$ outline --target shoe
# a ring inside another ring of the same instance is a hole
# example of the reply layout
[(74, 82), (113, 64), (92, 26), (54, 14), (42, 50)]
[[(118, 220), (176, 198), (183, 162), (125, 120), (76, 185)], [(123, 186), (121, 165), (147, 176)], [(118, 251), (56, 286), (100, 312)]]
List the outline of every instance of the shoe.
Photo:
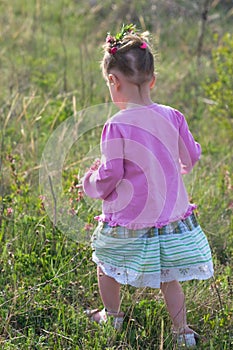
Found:
[(89, 319), (93, 322), (95, 322), (99, 324), (108, 322), (107, 321), (107, 317), (105, 309), (100, 310), (98, 309), (90, 310), (88, 309), (84, 311), (84, 312)]
[(194, 348), (198, 344), (200, 337), (195, 331), (187, 333), (178, 333), (174, 331), (173, 330), (173, 335), (179, 348)]
[(124, 317), (124, 313), (122, 312), (117, 313), (113, 312), (108, 312), (105, 308), (101, 310), (97, 309), (91, 310), (85, 310), (85, 313), (88, 318), (93, 322), (95, 322), (99, 324), (102, 324), (107, 322), (108, 318), (107, 316), (112, 316), (112, 323), (113, 327), (117, 330), (119, 330), (122, 328)]
[(110, 316), (112, 316), (112, 324), (115, 329), (119, 331), (120, 330), (121, 330), (123, 324), (124, 318), (124, 313), (122, 312), (114, 313), (116, 312), (108, 312), (107, 310), (107, 315)]

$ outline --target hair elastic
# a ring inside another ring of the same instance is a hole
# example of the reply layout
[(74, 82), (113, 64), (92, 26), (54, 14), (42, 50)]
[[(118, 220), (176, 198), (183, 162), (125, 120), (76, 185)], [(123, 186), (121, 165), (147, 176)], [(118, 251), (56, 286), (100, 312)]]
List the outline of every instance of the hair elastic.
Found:
[(141, 49), (146, 49), (147, 47), (147, 43), (145, 42), (143, 42), (140, 46)]
[(117, 47), (115, 45), (114, 47), (110, 48), (110, 54), (114, 55), (117, 51)]

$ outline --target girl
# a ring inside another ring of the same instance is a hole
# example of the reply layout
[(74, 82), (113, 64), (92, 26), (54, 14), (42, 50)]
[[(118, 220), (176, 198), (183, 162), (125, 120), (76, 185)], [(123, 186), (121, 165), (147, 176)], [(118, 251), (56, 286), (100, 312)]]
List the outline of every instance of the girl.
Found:
[(101, 215), (97, 217), (99, 224), (94, 233), (92, 241), (93, 253), (93, 260), (97, 265), (97, 271), (99, 290), (104, 306), (104, 310), (88, 310), (87, 314), (97, 323), (106, 322), (108, 314), (113, 316), (115, 328), (119, 329), (123, 321), (124, 315), (120, 310), (120, 284), (129, 284), (136, 287), (145, 287), (160, 288), (166, 303), (178, 344), (191, 347), (196, 345), (198, 335), (187, 325), (185, 300), (180, 281), (210, 278), (213, 274), (212, 258), (208, 242), (194, 214), (195, 205), (190, 204), (182, 178), (182, 174), (190, 172), (200, 157), (201, 147), (194, 139), (182, 114), (173, 108), (151, 102), (150, 91), (155, 86), (154, 59), (145, 33), (139, 34), (134, 25), (126, 25), (115, 37), (108, 35), (104, 47), (105, 52), (102, 63), (103, 75), (108, 85), (112, 101), (121, 110), (104, 125), (101, 142), (101, 164), (91, 168), (84, 176), (83, 185), (85, 193), (92, 198), (103, 199), (103, 210)]

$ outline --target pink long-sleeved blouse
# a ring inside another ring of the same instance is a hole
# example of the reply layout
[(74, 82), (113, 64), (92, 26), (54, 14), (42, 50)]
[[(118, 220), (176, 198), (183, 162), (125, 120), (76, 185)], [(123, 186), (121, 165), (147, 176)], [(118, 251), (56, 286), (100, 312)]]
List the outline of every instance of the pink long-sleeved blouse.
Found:
[(102, 214), (95, 218), (106, 222), (111, 226), (119, 225), (132, 229), (138, 229), (148, 227), (160, 227), (177, 220), (182, 219), (190, 215), (195, 206), (189, 203), (187, 192), (181, 174), (189, 173), (201, 155), (201, 147), (194, 139), (190, 132), (184, 116), (178, 111), (168, 106), (153, 104), (149, 106), (139, 106), (121, 111), (106, 122), (102, 131), (101, 144), (101, 164), (97, 170), (90, 170), (84, 175), (83, 185), (85, 193), (90, 197), (102, 199)]

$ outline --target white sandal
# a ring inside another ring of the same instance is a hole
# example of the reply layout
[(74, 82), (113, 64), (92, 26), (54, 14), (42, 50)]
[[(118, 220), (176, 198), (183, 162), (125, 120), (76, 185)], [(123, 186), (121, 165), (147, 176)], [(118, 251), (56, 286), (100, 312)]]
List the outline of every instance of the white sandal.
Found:
[[(124, 313), (122, 312), (117, 313), (115, 312), (108, 312), (105, 308), (101, 310), (97, 309), (91, 310), (85, 310), (85, 313), (88, 318), (92, 321), (97, 323), (100, 324), (106, 323), (108, 318), (107, 316), (113, 316), (113, 323), (112, 321), (113, 326), (116, 330), (120, 330), (122, 327), (123, 322), (124, 318)], [(97, 316), (98, 314), (98, 317), (94, 317)]]
[(200, 335), (198, 334), (194, 331), (185, 333), (181, 333), (173, 330), (173, 335), (176, 342), (178, 346), (178, 347), (195, 348), (198, 343), (200, 339)]
[(121, 330), (123, 324), (124, 318), (124, 313), (122, 312), (117, 312), (119, 313), (113, 312), (111, 312), (107, 311), (107, 315), (109, 316), (113, 316), (113, 320), (112, 321), (113, 327), (117, 330)]
[[(84, 311), (84, 312), (89, 319), (93, 322), (95, 322), (99, 324), (108, 322), (107, 321), (107, 317), (105, 309), (100, 310), (98, 309), (90, 310), (88, 309)], [(94, 316), (97, 316), (97, 313), (99, 317), (98, 319)]]

